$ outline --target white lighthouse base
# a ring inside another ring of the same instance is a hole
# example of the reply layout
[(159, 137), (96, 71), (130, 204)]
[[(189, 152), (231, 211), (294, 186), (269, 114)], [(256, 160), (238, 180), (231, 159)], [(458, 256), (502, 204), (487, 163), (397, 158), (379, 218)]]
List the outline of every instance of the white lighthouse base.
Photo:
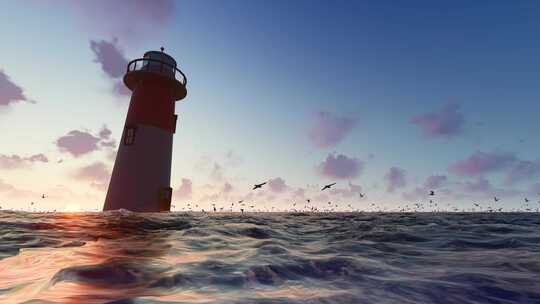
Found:
[(136, 125), (132, 144), (126, 144), (126, 128), (124, 129), (115, 162), (103, 210), (110, 210), (125, 209), (138, 212), (157, 212), (170, 210), (170, 180), (173, 134), (162, 129), (152, 126)]

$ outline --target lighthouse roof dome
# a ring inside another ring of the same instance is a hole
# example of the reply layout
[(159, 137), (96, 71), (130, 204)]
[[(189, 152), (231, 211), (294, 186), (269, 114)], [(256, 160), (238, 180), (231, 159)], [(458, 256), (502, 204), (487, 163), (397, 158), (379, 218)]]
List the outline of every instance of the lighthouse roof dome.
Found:
[(145, 53), (143, 57), (146, 58), (157, 60), (164, 62), (172, 66), (176, 67), (177, 64), (173, 57), (167, 54), (162, 51), (149, 51)]

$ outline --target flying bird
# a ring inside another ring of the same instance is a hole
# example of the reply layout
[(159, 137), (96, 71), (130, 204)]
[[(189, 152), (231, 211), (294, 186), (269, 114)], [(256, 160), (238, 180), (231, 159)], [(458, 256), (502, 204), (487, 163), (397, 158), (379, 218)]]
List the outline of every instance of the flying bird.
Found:
[(324, 186), (321, 190), (322, 191), (327, 190), (325, 189), (329, 189), (336, 184), (335, 182)]
[(434, 194), (436, 193), (432, 190), (433, 191), (430, 191), (429, 195), (432, 196), (436, 195)]
[(494, 196), (494, 201), (497, 202), (499, 201), (499, 198), (495, 197)]
[(268, 183), (266, 182), (262, 182), (264, 183), (256, 184), (255, 184), (252, 190), (258, 189), (261, 188), (266, 184)]

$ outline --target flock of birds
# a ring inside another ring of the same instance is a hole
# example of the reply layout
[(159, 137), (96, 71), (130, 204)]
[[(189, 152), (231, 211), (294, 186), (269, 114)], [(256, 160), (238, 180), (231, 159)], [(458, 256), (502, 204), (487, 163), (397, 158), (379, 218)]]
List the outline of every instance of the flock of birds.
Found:
[[(199, 211), (203, 213), (214, 212), (241, 212), (242, 214), (246, 211), (255, 212), (291, 212), (295, 213), (302, 212), (362, 212), (367, 211), (374, 212), (491, 212), (521, 212), (525, 211), (530, 212), (540, 212), (540, 201), (538, 201), (538, 206), (534, 207), (530, 204), (530, 200), (525, 196), (524, 203), (517, 209), (506, 210), (501, 206), (484, 205), (474, 202), (472, 208), (460, 208), (449, 203), (443, 206), (433, 199), (437, 195), (433, 189), (427, 193), (430, 198), (426, 204), (421, 202), (401, 205), (396, 210), (381, 206), (372, 202), (367, 210), (363, 210), (356, 208), (349, 204), (340, 208), (340, 204), (329, 201), (321, 206), (317, 206), (308, 198), (305, 200), (303, 205), (293, 202), (290, 208), (283, 209), (279, 209), (273, 206), (265, 206), (261, 208), (256, 208), (255, 204), (248, 204), (243, 200), (224, 206), (219, 206), (215, 203), (211, 204), (212, 208), (209, 212), (197, 204), (188, 203), (180, 210), (186, 212), (194, 212)], [(320, 191), (324, 191), (330, 189), (338, 183), (334, 182), (323, 186)], [(262, 189), (268, 182), (262, 182), (253, 186), (252, 190)], [(36, 213), (35, 202), (31, 200), (29, 209), (33, 207)], [(500, 202), (500, 198), (494, 196), (493, 200), (494, 204)], [(365, 193), (358, 192), (359, 198), (361, 199), (366, 197)], [(41, 199), (47, 198), (46, 194), (42, 194)], [(176, 205), (171, 205), (171, 209), (176, 209)], [(97, 207), (94, 211), (98, 211)], [(57, 212), (56, 208), (53, 212)]]
[[(436, 194), (433, 189), (426, 194), (430, 197), (428, 203), (413, 203), (400, 206), (396, 209), (391, 209), (380, 206), (375, 203), (371, 203), (368, 209), (372, 212), (491, 212), (504, 212), (502, 211), (520, 212), (524, 211), (531, 212), (540, 212), (540, 201), (538, 201), (539, 206), (535, 208), (529, 204), (530, 200), (524, 197), (524, 203), (519, 209), (504, 210), (503, 207), (490, 205), (482, 206), (478, 203), (473, 203), (473, 208), (459, 208), (448, 203), (444, 207), (434, 200)], [(216, 212), (234, 212), (235, 210), (243, 213), (248, 210), (251, 212), (291, 212), (295, 213), (302, 212), (362, 212), (367, 211), (352, 207), (351, 203), (343, 206), (330, 201), (320, 206), (316, 206), (308, 197), (302, 205), (296, 202), (292, 202), (290, 207), (282, 210), (272, 206), (265, 206), (258, 208), (253, 204), (246, 204), (243, 200), (239, 200), (236, 204), (233, 202), (228, 205), (218, 207), (214, 202), (211, 211)], [(197, 204), (193, 205), (191, 203), (187, 203), (186, 207), (181, 208), (181, 211), (193, 212), (198, 211), (204, 213), (208, 212)], [(323, 186), (320, 191), (324, 191), (330, 189), (338, 183), (334, 182)], [(262, 189), (268, 182), (262, 182), (253, 186), (252, 190)], [(365, 193), (358, 192), (359, 198), (361, 199), (366, 197)], [(500, 202), (500, 198), (494, 196), (494, 203)], [(171, 205), (172, 209), (176, 209), (176, 205)]]

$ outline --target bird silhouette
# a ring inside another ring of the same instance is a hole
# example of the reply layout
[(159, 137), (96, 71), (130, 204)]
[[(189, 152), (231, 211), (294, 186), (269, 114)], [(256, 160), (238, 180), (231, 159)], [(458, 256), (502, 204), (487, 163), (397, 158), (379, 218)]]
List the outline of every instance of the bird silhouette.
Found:
[(42, 194), (42, 199), (46, 198), (45, 194)]
[(525, 203), (526, 202), (529, 202), (529, 199), (528, 198), (524, 198)]
[(494, 196), (494, 201), (497, 202), (499, 201), (499, 198), (495, 197)]
[(262, 182), (264, 183), (256, 184), (255, 184), (252, 190), (258, 189), (261, 188), (266, 184), (268, 183), (266, 182)]
[(322, 191), (327, 190), (325, 189), (329, 189), (336, 184), (335, 181), (334, 183), (328, 184), (324, 186), (321, 190)]
[(436, 195), (434, 194), (436, 193), (432, 190), (433, 191), (430, 191), (429, 195), (432, 196)]
[(364, 198), (365, 194), (361, 193), (359, 193), (360, 198)]

